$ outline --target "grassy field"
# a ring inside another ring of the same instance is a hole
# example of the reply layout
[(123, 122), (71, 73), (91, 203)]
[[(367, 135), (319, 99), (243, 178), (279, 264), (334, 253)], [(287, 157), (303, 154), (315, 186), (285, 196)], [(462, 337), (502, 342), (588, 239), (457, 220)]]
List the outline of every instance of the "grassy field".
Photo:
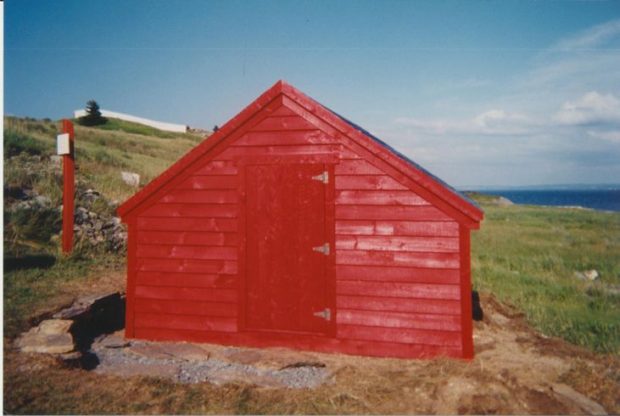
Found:
[[(75, 140), (77, 177), (103, 194), (110, 200), (123, 201), (134, 193), (135, 189), (122, 182), (120, 172), (124, 170), (140, 174), (142, 184), (147, 183), (202, 140), (201, 136), (160, 131), (146, 126), (110, 118), (104, 126), (86, 127), (75, 125)], [(5, 117), (5, 144), (23, 143), (21, 151), (41, 153), (50, 156), (55, 150), (55, 139), (60, 124), (50, 121)], [(13, 169), (5, 168), (5, 174), (10, 176)], [(5, 160), (8, 153), (5, 148)]]
[[(546, 335), (559, 336), (572, 343), (588, 347), (594, 351), (616, 353), (620, 352), (620, 213), (605, 213), (587, 210), (525, 206), (518, 205), (501, 207), (483, 202), (485, 219), (480, 230), (472, 234), (472, 267), (474, 288), (492, 294), (501, 300), (517, 307), (525, 313), (528, 321)], [(597, 270), (601, 277), (595, 282), (586, 282), (576, 278), (575, 273), (591, 269)]]

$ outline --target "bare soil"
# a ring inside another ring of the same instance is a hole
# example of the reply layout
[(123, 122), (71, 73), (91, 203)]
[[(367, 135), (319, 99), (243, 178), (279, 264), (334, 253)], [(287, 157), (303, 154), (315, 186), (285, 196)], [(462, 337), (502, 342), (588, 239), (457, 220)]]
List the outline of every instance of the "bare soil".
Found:
[[(135, 344), (132, 354), (150, 357), (185, 354), (186, 359), (224, 362), (245, 370), (236, 373), (228, 370), (223, 380), (217, 380), (217, 373), (208, 373), (203, 380), (183, 383), (166, 374), (169, 369), (153, 366), (152, 372), (93, 371), (67, 367), (51, 356), (17, 353), (5, 339), (5, 412), (18, 413), (290, 413), (348, 414), (355, 413), (406, 414), (620, 414), (620, 361), (619, 357), (596, 354), (558, 339), (545, 337), (531, 329), (517, 311), (484, 295), (480, 298), (485, 318), (475, 324), (476, 359), (468, 362), (448, 359), (426, 360), (386, 359), (295, 351), (280, 348), (264, 349), (236, 348), (206, 344), (152, 343)], [(314, 388), (287, 387), (247, 376), (249, 367), (263, 372), (305, 367), (322, 368), (329, 374)], [(197, 349), (204, 352), (203, 358), (195, 355)]]

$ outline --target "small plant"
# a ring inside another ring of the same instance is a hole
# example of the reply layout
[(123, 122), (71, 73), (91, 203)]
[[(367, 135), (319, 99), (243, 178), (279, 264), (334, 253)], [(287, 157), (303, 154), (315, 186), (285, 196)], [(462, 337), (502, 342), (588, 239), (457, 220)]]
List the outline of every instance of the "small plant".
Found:
[(45, 244), (49, 243), (52, 236), (60, 232), (61, 226), (61, 215), (58, 209), (36, 205), (32, 205), (12, 212), (5, 211), (5, 227), (6, 239), (9, 244), (16, 244), (20, 242), (27, 241), (35, 242), (41, 244)]
[(87, 126), (95, 126), (105, 124), (108, 120), (102, 116), (99, 105), (95, 100), (89, 100), (86, 105), (85, 111), (87, 112), (86, 116), (81, 117), (77, 120), (80, 125)]
[(4, 157), (7, 158), (16, 156), (22, 153), (26, 153), (30, 155), (41, 155), (45, 150), (45, 146), (40, 142), (28, 135), (9, 130), (10, 131), (5, 131), (4, 140)]

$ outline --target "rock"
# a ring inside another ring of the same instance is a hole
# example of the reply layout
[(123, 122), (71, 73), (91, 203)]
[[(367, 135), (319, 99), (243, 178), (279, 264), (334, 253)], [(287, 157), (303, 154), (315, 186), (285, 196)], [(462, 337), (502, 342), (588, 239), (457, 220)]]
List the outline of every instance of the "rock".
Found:
[(54, 155), (50, 156), (50, 164), (54, 167), (61, 167), (62, 163), (62, 156), (57, 155)]
[(575, 277), (580, 280), (584, 280), (585, 281), (587, 279), (584, 273), (576, 271), (574, 274)]
[(234, 348), (230, 348), (225, 351), (224, 355), (228, 360), (242, 364), (253, 364), (261, 360), (263, 357), (261, 353), (255, 350), (241, 349)]
[(93, 344), (93, 349), (104, 348), (123, 348), (127, 347), (132, 344), (124, 338), (124, 330), (121, 330), (114, 333), (101, 336), (96, 339)]
[(558, 398), (562, 400), (567, 400), (572, 402), (583, 410), (588, 414), (593, 415), (607, 415), (606, 410), (598, 403), (592, 400), (580, 393), (576, 391), (566, 384), (553, 384), (552, 389)]
[(21, 335), (16, 342), (16, 346), (23, 352), (29, 352), (58, 354), (68, 353), (74, 351), (74, 342), (72, 334), (69, 331), (74, 322), (70, 320), (54, 319), (42, 321), (40, 325), (31, 329), (27, 332)]
[(124, 182), (128, 185), (134, 187), (139, 187), (140, 181), (140, 175), (136, 173), (122, 171), (121, 173), (121, 177)]
[(43, 207), (47, 207), (51, 206), (51, 199), (45, 196), (41, 195), (37, 195), (33, 200), (34, 203)]
[(575, 277), (581, 280), (588, 281), (592, 281), (596, 280), (599, 276), (598, 272), (593, 269), (582, 272), (576, 271), (574, 275), (575, 275)]
[(73, 320), (57, 319), (49, 319), (41, 322), (37, 328), (38, 332), (48, 335), (61, 334), (68, 332), (73, 324)]
[(592, 281), (596, 280), (599, 276), (598, 272), (596, 270), (592, 269), (593, 270), (588, 270), (583, 273), (586, 278), (591, 281)]
[(165, 347), (165, 351), (172, 356), (176, 358), (188, 361), (204, 361), (209, 359), (211, 354), (204, 348), (197, 344), (183, 343), (167, 343)]
[(509, 199), (502, 196), (500, 196), (494, 201), (496, 205), (501, 206), (510, 206), (515, 204), (510, 200)]
[(139, 343), (135, 343), (128, 348), (128, 352), (143, 357), (147, 359), (164, 360), (170, 359), (172, 355), (166, 351), (167, 344), (163, 344), (161, 345), (141, 342)]
[(72, 351), (74, 352), (64, 353), (59, 355), (59, 358), (64, 361), (71, 361), (78, 360), (82, 358), (82, 353), (79, 351)]
[[(78, 299), (68, 308), (62, 310), (53, 315), (53, 318), (60, 319), (75, 319), (90, 312), (95, 309), (100, 309), (106, 305), (108, 305), (121, 302), (121, 296), (119, 292), (115, 292), (111, 293), (101, 294), (83, 297)], [(67, 322), (73, 322), (72, 320)]]

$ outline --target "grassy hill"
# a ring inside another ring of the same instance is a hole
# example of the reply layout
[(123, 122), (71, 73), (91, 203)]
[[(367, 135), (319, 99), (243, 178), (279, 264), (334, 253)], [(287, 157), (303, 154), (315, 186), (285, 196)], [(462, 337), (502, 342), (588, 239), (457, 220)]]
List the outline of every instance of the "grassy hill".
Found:
[[(151, 127), (116, 119), (109, 119), (105, 125), (94, 127), (85, 127), (75, 124), (75, 138), (77, 178), (87, 183), (110, 199), (122, 202), (134, 193), (135, 189), (125, 184), (121, 179), (120, 171), (126, 170), (140, 174), (142, 184), (146, 184), (204, 138), (188, 133), (175, 133), (158, 130)], [(50, 156), (54, 154), (56, 135), (59, 129), (59, 124), (50, 120), (41, 120), (5, 117), (5, 144), (9, 152), (13, 149)], [(16, 170), (9, 166), (4, 171), (10, 174)], [(7, 149), (5, 149), (5, 163), (7, 156)]]
[[(487, 214), (480, 230), (472, 234), (472, 263), (474, 288), (489, 293), (523, 311), (529, 322), (545, 334), (557, 336), (599, 352), (619, 353), (620, 347), (620, 214), (557, 208), (494, 205), (492, 198), (481, 197), (480, 201)], [(132, 123), (110, 120), (109, 124), (98, 128), (76, 126), (76, 155), (78, 180), (99, 191), (111, 200), (122, 201), (136, 191), (121, 181), (120, 170), (138, 172), (145, 184), (199, 142), (201, 138), (193, 135), (162, 132)], [(58, 254), (58, 247), (53, 245), (45, 251), (56, 260), (52, 264), (8, 271), (5, 275), (5, 335), (12, 337), (27, 327), (29, 317), (43, 310), (58, 306), (68, 282), (75, 284), (86, 276), (124, 267), (124, 255), (98, 255), (66, 259)], [(53, 121), (5, 118), (5, 193), (8, 185), (18, 186), (26, 181), (41, 194), (50, 196), (54, 204), (60, 204), (59, 178), (45, 174), (35, 175), (24, 173), (24, 164), (19, 155), (36, 154), (50, 156), (54, 150), (57, 125)], [(594, 282), (581, 281), (574, 273), (596, 268), (601, 278)]]

